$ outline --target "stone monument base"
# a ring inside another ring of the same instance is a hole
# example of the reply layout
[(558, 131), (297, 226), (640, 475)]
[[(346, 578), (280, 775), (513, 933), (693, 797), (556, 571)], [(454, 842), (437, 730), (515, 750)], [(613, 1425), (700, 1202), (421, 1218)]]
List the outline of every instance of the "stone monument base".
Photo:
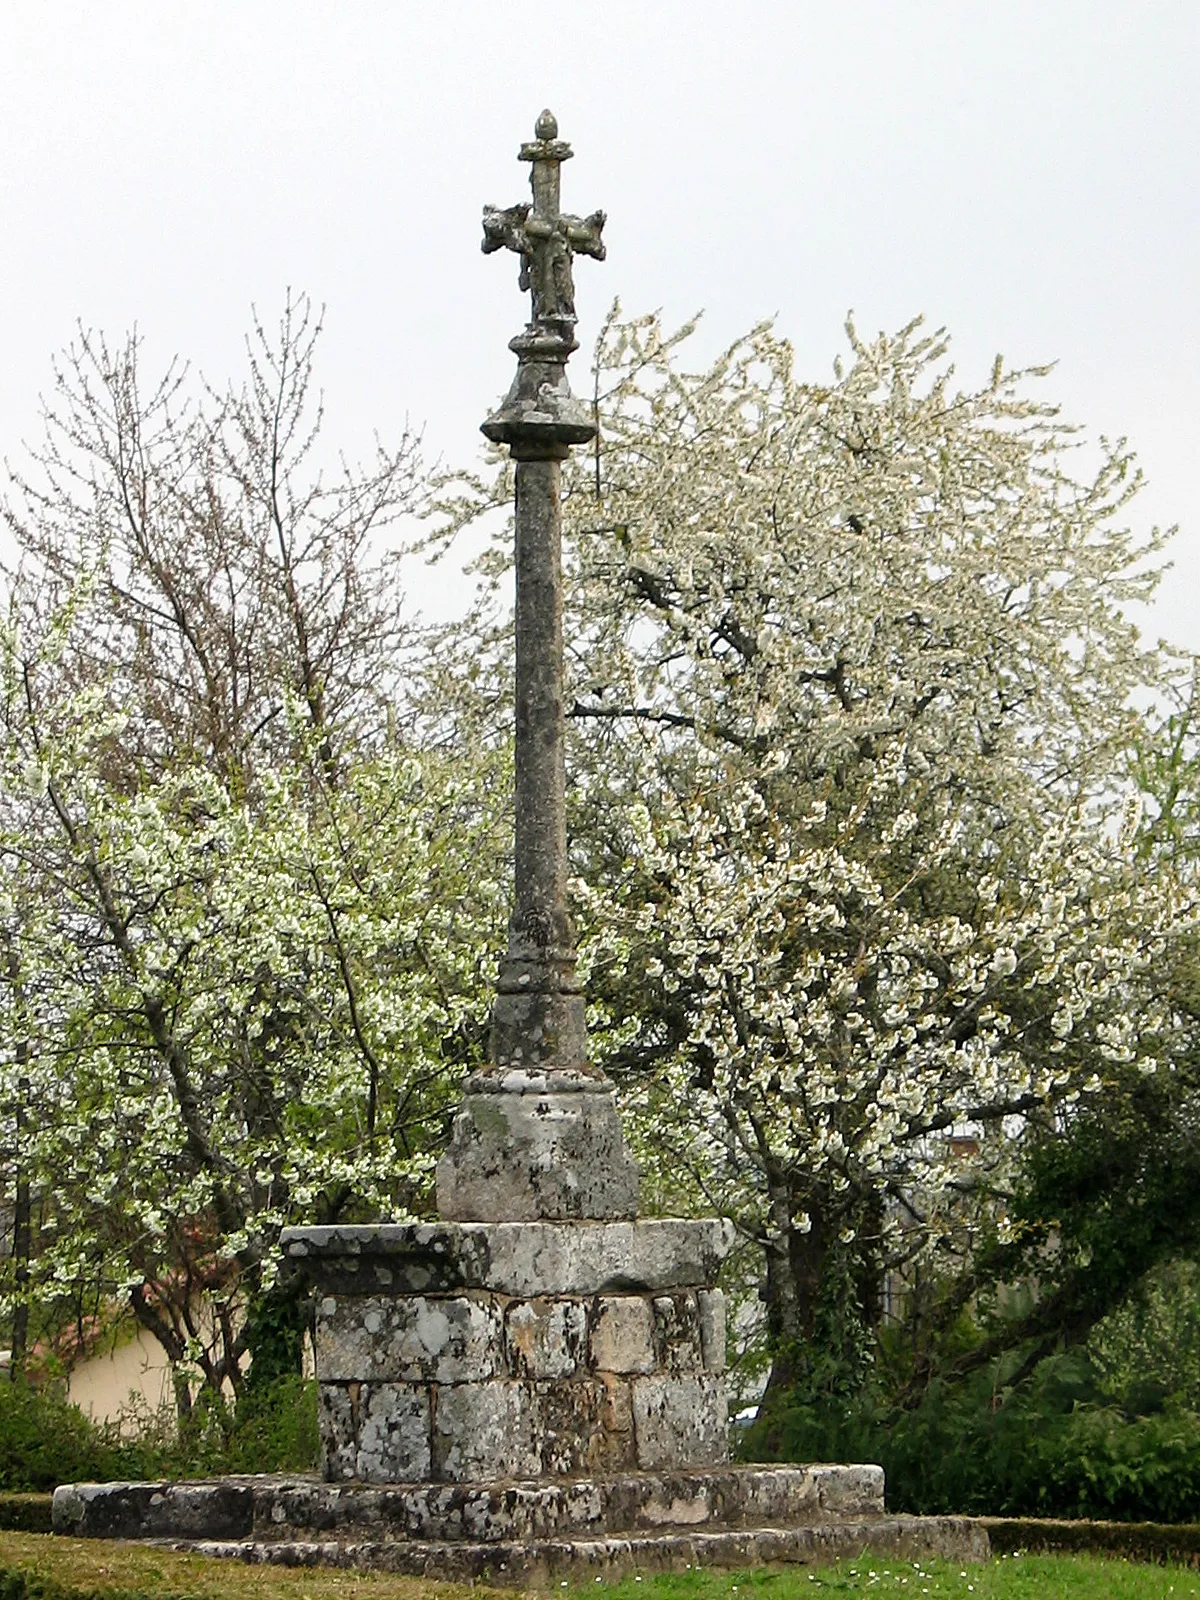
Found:
[(978, 1559), (988, 1555), (987, 1533), (966, 1519), (890, 1517), (884, 1511), (882, 1468), (871, 1466), (730, 1466), (724, 1387), (724, 1309), (714, 1280), (732, 1229), (719, 1219), (615, 1221), (439, 1222), (287, 1229), (281, 1241), (289, 1271), (302, 1273), (314, 1290), (322, 1477), (231, 1477), (206, 1483), (74, 1484), (55, 1491), (52, 1525), (63, 1535), (142, 1539), (253, 1562), (350, 1567), (522, 1586), (619, 1577), (631, 1572), (781, 1562), (824, 1563), (869, 1549), (887, 1557)]
[(448, 1222), (287, 1229), (280, 1238), (288, 1270), (302, 1273), (315, 1290), (317, 1375), (323, 1475), (332, 1482), (468, 1482), (719, 1464), (728, 1459), (723, 1296), (713, 1283), (731, 1239), (731, 1225), (718, 1219), (607, 1221)]
[(822, 1564), (869, 1550), (883, 1557), (982, 1560), (990, 1554), (986, 1531), (968, 1518), (887, 1516), (883, 1504), (883, 1472), (876, 1466), (745, 1466), (492, 1483), (326, 1484), (313, 1479), (271, 1476), (230, 1478), (204, 1483), (79, 1484), (57, 1489), (53, 1505), (54, 1531), (71, 1536), (148, 1539), (171, 1547), (256, 1562), (362, 1568), (522, 1587), (615, 1578), (637, 1571), (681, 1570), (690, 1566), (748, 1566), (769, 1563)]

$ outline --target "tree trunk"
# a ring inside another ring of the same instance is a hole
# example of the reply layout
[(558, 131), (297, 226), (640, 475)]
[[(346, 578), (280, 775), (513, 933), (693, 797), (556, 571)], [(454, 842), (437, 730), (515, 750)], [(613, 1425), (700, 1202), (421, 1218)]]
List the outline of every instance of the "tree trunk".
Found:
[(11, 1329), (10, 1379), (15, 1384), (24, 1380), (28, 1348), (29, 1307), (27, 1297), (32, 1245), (32, 1201), (28, 1170), (22, 1163), (24, 1137), (28, 1124), (28, 1104), (31, 1086), (27, 1071), (31, 1057), (18, 951), (10, 944), (6, 953), (5, 972), (13, 987), (19, 1033), (15, 1046), (15, 1058), (18, 1068), (17, 1091), (14, 1118), (16, 1161), (12, 1251), (14, 1278), (14, 1307)]
[[(771, 1185), (771, 1234), (766, 1246), (766, 1307), (772, 1362), (763, 1401), (766, 1406), (774, 1396), (791, 1388), (798, 1377), (798, 1358), (802, 1347), (811, 1339), (822, 1272), (828, 1252), (829, 1234), (826, 1212), (807, 1194), (802, 1201), (790, 1183), (782, 1177)], [(806, 1207), (811, 1224), (804, 1232), (792, 1220)]]
[[(844, 1362), (848, 1378), (863, 1363), (865, 1343), (881, 1320), (883, 1296), (882, 1251), (883, 1199), (874, 1190), (833, 1196), (827, 1190), (782, 1179), (771, 1184), (771, 1235), (766, 1246), (766, 1304), (772, 1363), (763, 1400), (764, 1408), (802, 1381), (812, 1356), (824, 1357), (833, 1372)], [(855, 1243), (843, 1247), (837, 1237), (845, 1225), (853, 1226)], [(800, 1215), (809, 1218), (803, 1230), (792, 1220)]]
[[(29, 1181), (23, 1170), (18, 1170), (14, 1201), (13, 1246), (15, 1308), (13, 1312), (11, 1334), (10, 1380), (15, 1384), (24, 1380), (28, 1346), (29, 1305), (26, 1298), (29, 1276), (32, 1229), (32, 1207)], [(24, 1118), (18, 1111), (17, 1124), (19, 1144)]]

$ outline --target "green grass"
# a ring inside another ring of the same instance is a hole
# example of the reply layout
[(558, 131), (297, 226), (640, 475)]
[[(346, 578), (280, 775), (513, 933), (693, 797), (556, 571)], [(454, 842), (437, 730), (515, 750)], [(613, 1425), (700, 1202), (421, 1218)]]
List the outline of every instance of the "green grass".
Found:
[(1117, 1559), (1071, 1556), (1001, 1556), (984, 1565), (871, 1559), (844, 1562), (833, 1569), (778, 1568), (733, 1572), (699, 1571), (626, 1580), (603, 1589), (605, 1600), (804, 1600), (813, 1595), (866, 1594), (912, 1598), (954, 1596), (961, 1600), (1152, 1600), (1200, 1597), (1200, 1572), (1185, 1568), (1133, 1564)]
[(157, 1600), (480, 1600), (481, 1591), (462, 1584), (434, 1582), (427, 1579), (339, 1570), (259, 1566), (172, 1552), (134, 1543), (63, 1538), (50, 1535), (0, 1532), (0, 1596), (5, 1600)]
[[(730, 1571), (704, 1570), (627, 1579), (617, 1584), (556, 1589), (567, 1600), (581, 1600), (585, 1592), (611, 1600), (799, 1600), (823, 1594), (874, 1594), (900, 1597), (949, 1596), (973, 1600), (1151, 1600), (1200, 1598), (1200, 1572), (1186, 1568), (1133, 1564), (1118, 1559), (1072, 1556), (1001, 1556), (986, 1565), (865, 1559), (818, 1571), (802, 1567)], [(497, 1591), (385, 1574), (366, 1574), (330, 1569), (254, 1567), (125, 1543), (67, 1539), (35, 1534), (0, 1533), (0, 1595), (6, 1600), (188, 1600), (474, 1600)]]

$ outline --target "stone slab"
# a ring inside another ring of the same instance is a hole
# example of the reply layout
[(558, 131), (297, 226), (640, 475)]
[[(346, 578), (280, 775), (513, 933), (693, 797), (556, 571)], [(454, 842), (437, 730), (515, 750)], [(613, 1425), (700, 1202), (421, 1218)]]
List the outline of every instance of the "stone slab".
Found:
[(320, 1291), (333, 1295), (393, 1296), (453, 1293), (458, 1290), (485, 1290), (520, 1297), (630, 1293), (710, 1288), (734, 1238), (731, 1222), (715, 1219), (650, 1219), (615, 1222), (439, 1222), (286, 1228), (280, 1237), (288, 1272), (302, 1272)]
[(80, 1483), (56, 1487), (52, 1502), (52, 1526), (55, 1533), (81, 1537), (118, 1538), (148, 1538), (164, 1536), (234, 1539), (251, 1534), (254, 1522), (255, 1480), (243, 1478), (203, 1483), (144, 1482)]
[(170, 1547), (250, 1562), (302, 1567), (327, 1566), (392, 1572), (427, 1578), (537, 1588), (617, 1579), (636, 1572), (684, 1571), (696, 1567), (736, 1568), (790, 1564), (815, 1566), (864, 1555), (906, 1560), (942, 1559), (981, 1562), (991, 1554), (986, 1530), (968, 1517), (884, 1517), (783, 1527), (675, 1531), (629, 1537), (484, 1543), (475, 1541), (433, 1543), (422, 1541), (172, 1541)]
[(323, 1483), (312, 1477), (274, 1474), (176, 1484), (157, 1482), (67, 1485), (55, 1490), (52, 1511), (54, 1531), (80, 1537), (284, 1538), (302, 1542), (340, 1539), (505, 1540), (592, 1537), (704, 1526), (781, 1525), (883, 1515), (883, 1469), (865, 1465), (756, 1466), (739, 1464), (702, 1471), (625, 1471), (597, 1476), (476, 1483)]

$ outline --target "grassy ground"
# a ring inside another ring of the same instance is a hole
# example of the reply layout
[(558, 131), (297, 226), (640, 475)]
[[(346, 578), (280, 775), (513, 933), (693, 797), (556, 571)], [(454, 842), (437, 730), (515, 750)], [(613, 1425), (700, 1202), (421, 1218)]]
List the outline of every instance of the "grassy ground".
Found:
[[(976, 1600), (1155, 1600), (1200, 1597), (1200, 1572), (1180, 1567), (1159, 1567), (1093, 1557), (1005, 1556), (981, 1566), (868, 1559), (818, 1571), (802, 1568), (727, 1572), (710, 1570), (628, 1579), (616, 1585), (589, 1585), (587, 1591), (608, 1600), (796, 1600), (822, 1594), (874, 1594), (910, 1597), (937, 1596)], [(105, 1541), (60, 1539), (37, 1534), (0, 1533), (0, 1594), (16, 1600), (103, 1600), (107, 1596), (144, 1600), (466, 1600), (495, 1592), (428, 1580), (321, 1569), (291, 1569), (243, 1565)], [(558, 1588), (565, 1600), (581, 1600), (584, 1590)]]
[(1159, 1567), (1084, 1556), (1002, 1556), (987, 1564), (967, 1566), (938, 1562), (920, 1563), (867, 1559), (817, 1571), (800, 1568), (730, 1572), (708, 1571), (626, 1580), (605, 1590), (605, 1600), (804, 1600), (807, 1596), (833, 1594), (872, 1594), (917, 1600), (926, 1595), (975, 1600), (1157, 1600), (1169, 1596), (1184, 1600), (1200, 1595), (1200, 1572), (1180, 1567)]
[(72, 1596), (138, 1598), (142, 1600), (480, 1600), (480, 1591), (469, 1586), (382, 1574), (374, 1575), (330, 1569), (293, 1569), (198, 1557), (131, 1544), (98, 1540), (75, 1540), (46, 1535), (0, 1532), (0, 1596), (68, 1600)]

